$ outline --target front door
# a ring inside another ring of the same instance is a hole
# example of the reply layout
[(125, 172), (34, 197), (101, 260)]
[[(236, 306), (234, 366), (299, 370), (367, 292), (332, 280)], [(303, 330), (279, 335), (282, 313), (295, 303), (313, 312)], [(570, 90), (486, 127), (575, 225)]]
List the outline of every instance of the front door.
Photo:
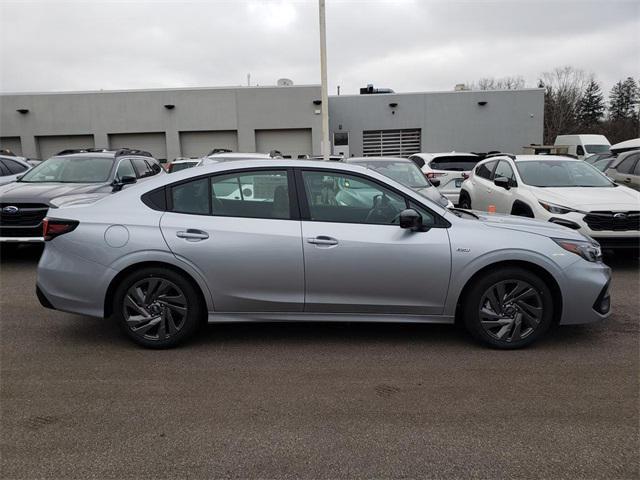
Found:
[(214, 310), (222, 312), (261, 312), (274, 311), (291, 312), (302, 311), (304, 303), (304, 272), (300, 224), (289, 194), (289, 176), (286, 170), (258, 170), (231, 173), (193, 179), (169, 187), (170, 209), (161, 219), (161, 230), (173, 253), (199, 270), (205, 277), (213, 296)]
[(489, 200), (496, 206), (496, 213), (511, 214), (514, 199), (518, 186), (513, 169), (507, 160), (500, 160), (494, 171), (493, 178), (506, 178), (509, 182), (509, 189), (504, 188), (493, 184), (493, 198)]
[[(449, 283), (451, 255), (447, 228), (434, 227), (425, 232), (414, 232), (398, 227), (398, 214), (407, 207), (407, 200), (400, 194), (377, 183), (359, 176), (327, 170), (303, 170), (301, 176), (305, 196), (302, 231), (305, 265), (306, 302), (305, 311), (338, 313), (417, 314), (442, 314)], [(419, 210), (425, 223), (436, 224), (436, 215), (424, 207), (409, 203), (411, 207)]]
[(472, 209), (482, 211), (488, 211), (489, 205), (493, 205), (494, 199), (493, 193), (496, 187), (493, 182), (493, 171), (498, 161), (493, 160), (482, 164), (476, 167), (475, 172), (471, 180), (474, 187), (472, 201)]

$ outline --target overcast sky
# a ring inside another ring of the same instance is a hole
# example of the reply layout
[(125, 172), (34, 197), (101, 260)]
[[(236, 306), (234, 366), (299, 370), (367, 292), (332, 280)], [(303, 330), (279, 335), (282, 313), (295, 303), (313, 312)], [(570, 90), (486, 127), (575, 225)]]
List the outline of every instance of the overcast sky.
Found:
[[(229, 1), (60, 1), (0, 0), (0, 90), (4, 92), (158, 88), (173, 87), (247, 85), (247, 73), (251, 73), (251, 84), (269, 85), (284, 76), (299, 84), (319, 83), (319, 56), (317, 0)], [(526, 0), (519, 1), (327, 0), (329, 93), (334, 95), (339, 84), (343, 93), (358, 93), (358, 88), (369, 83), (399, 91), (451, 90), (456, 83), (472, 82), (484, 77), (522, 75), (529, 86), (534, 86), (540, 73), (567, 64), (595, 74), (606, 90), (617, 80), (629, 76), (640, 77), (640, 0), (558, 1)]]

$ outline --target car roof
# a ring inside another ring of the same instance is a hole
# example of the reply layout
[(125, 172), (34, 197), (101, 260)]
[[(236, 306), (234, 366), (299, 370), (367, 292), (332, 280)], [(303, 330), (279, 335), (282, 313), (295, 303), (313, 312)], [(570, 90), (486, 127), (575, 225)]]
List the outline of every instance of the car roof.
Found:
[(201, 159), (199, 158), (196, 158), (192, 159), (187, 159), (175, 160), (169, 163), (173, 164), (192, 163), (197, 163), (201, 161)]
[(617, 143), (611, 146), (610, 150), (614, 151), (620, 149), (628, 149), (635, 148), (640, 149), (640, 138), (635, 138), (633, 139), (632, 139)]
[(463, 152), (449, 151), (451, 152), (446, 152), (426, 153), (426, 152), (414, 154), (414, 155), (422, 157), (437, 157), (458, 156), (462, 155), (466, 156), (470, 156), (479, 157), (478, 155), (473, 153), (467, 152)]
[(219, 157), (226, 158), (266, 158), (271, 159), (270, 154), (260, 153), (256, 153), (228, 152), (223, 152), (214, 154), (210, 155), (207, 155), (206, 158), (215, 158)]
[(538, 161), (575, 161), (579, 162), (584, 161), (579, 159), (571, 157), (559, 155), (516, 155), (515, 159), (507, 155), (497, 155), (485, 159), (482, 163), (498, 159), (509, 159), (513, 160), (517, 162)]
[(414, 164), (414, 162), (408, 159), (399, 157), (351, 157), (344, 160), (344, 163), (369, 162), (389, 162), (391, 161), (401, 163), (409, 163)]

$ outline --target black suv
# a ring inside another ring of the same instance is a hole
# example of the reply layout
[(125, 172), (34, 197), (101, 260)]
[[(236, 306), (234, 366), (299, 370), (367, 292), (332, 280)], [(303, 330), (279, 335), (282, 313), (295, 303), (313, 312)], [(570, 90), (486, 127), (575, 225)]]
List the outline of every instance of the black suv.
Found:
[(126, 185), (138, 182), (159, 174), (165, 174), (158, 161), (145, 151), (124, 148), (116, 150), (97, 149), (65, 150), (28, 171), (15, 182), (0, 187), (0, 242), (10, 242), (15, 243), (43, 241), (42, 234), (42, 222), (49, 208), (57, 206), (53, 199), (106, 195), (119, 191)]

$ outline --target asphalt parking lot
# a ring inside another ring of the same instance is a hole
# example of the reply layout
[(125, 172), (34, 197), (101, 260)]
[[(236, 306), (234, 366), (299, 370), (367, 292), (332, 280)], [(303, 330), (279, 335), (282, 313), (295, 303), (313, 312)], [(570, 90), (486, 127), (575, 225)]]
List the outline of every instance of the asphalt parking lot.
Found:
[(215, 477), (306, 478), (382, 477), (431, 478), (637, 478), (639, 474), (639, 265), (614, 257), (607, 260), (614, 270), (612, 289), (614, 314), (605, 324), (557, 328), (549, 338), (524, 351), (493, 351), (476, 345), (456, 327), (425, 325), (307, 324), (220, 325), (207, 327), (198, 338), (181, 348), (165, 351), (144, 350), (127, 341), (112, 322), (46, 310), (40, 307), (33, 291), (39, 248), (27, 248), (1, 258), (0, 287), (2, 478), (211, 478)]

